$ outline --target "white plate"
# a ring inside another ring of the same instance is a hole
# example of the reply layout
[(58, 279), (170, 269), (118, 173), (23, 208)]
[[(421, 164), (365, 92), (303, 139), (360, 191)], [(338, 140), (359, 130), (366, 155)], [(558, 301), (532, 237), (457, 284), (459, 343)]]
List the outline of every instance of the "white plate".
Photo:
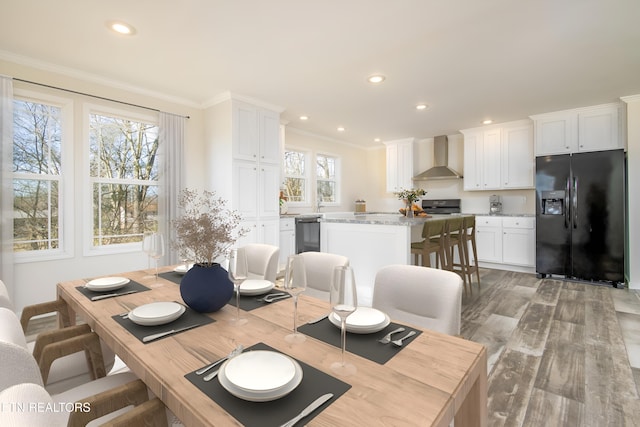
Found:
[(189, 265), (182, 264), (176, 267), (175, 267), (173, 271), (179, 274), (184, 274), (193, 267), (194, 264), (193, 263), (187, 264)]
[(270, 291), (275, 286), (273, 282), (267, 280), (259, 279), (247, 279), (241, 283), (240, 288), (240, 295), (259, 295), (264, 294)]
[[(244, 353), (229, 360), (222, 365), (218, 374), (218, 379), (223, 388), (233, 395), (244, 400), (259, 402), (264, 402), (278, 399), (287, 395), (299, 385), (303, 377), (302, 367), (293, 359), (280, 353), (269, 351), (257, 350)], [(238, 358), (245, 355), (252, 355), (243, 361), (232, 363)], [(241, 365), (253, 374), (238, 370)], [(233, 383), (240, 382), (245, 388)], [(229, 373), (233, 377), (234, 382), (229, 379)], [(273, 370), (280, 374), (269, 373)], [(275, 363), (275, 367), (269, 363)], [(280, 384), (280, 386), (271, 387)]]
[(85, 287), (90, 290), (99, 292), (106, 291), (110, 291), (122, 288), (131, 281), (127, 278), (121, 277), (105, 277), (103, 278), (93, 279), (86, 284)]
[[(368, 307), (358, 307), (355, 312), (348, 316), (346, 320), (346, 328), (348, 332), (363, 334), (376, 333), (388, 326), (390, 322), (390, 319), (388, 315), (376, 309)], [(332, 312), (328, 318), (330, 322), (340, 329), (341, 326), (340, 317)]]
[(133, 322), (140, 325), (147, 326), (162, 325), (173, 321), (179, 318), (186, 310), (185, 306), (175, 302), (155, 302), (139, 306), (130, 312), (128, 318)]

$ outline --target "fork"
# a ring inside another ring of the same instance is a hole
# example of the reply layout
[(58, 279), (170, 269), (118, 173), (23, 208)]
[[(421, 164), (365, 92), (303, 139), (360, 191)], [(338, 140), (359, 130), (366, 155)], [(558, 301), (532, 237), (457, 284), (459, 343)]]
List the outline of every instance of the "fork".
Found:
[(380, 339), (377, 341), (383, 344), (387, 344), (391, 342), (391, 337), (393, 334), (405, 331), (405, 329), (404, 327), (400, 327), (390, 332), (381, 339)]
[(416, 331), (411, 331), (404, 336), (404, 337), (394, 340), (391, 341), (392, 344), (397, 347), (401, 347), (403, 345), (403, 341), (416, 334)]
[(285, 296), (288, 296), (289, 294), (281, 292), (279, 293), (275, 293), (269, 294), (261, 298), (256, 299), (256, 301), (263, 302), (270, 302), (274, 299), (278, 299)]

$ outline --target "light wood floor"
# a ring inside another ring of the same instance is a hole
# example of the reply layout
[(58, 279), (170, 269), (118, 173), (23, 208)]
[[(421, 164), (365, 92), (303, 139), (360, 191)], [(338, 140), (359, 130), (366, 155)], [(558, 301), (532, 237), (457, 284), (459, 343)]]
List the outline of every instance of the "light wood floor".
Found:
[[(640, 426), (640, 403), (638, 390), (640, 383), (640, 292), (609, 287), (547, 279), (539, 280), (534, 275), (495, 270), (481, 269), (481, 291), (474, 283), (472, 295), (463, 297), (462, 335), (466, 338), (486, 345), (488, 350), (488, 398), (489, 426)], [(34, 320), (28, 331), (30, 336), (51, 326), (53, 318)]]
[(638, 391), (640, 383), (640, 296), (638, 292), (588, 284), (549, 279), (539, 280), (535, 275), (483, 269), (481, 273), (481, 290), (474, 284), (472, 295), (463, 298), (462, 335), (466, 338), (486, 345), (488, 350), (488, 398), (489, 426), (625, 426), (640, 425), (640, 404)]

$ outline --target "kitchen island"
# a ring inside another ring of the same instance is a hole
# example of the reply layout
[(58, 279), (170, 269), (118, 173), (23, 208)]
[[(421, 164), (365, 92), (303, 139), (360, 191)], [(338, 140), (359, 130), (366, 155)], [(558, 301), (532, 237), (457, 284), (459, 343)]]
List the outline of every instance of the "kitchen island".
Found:
[(407, 218), (399, 214), (391, 214), (383, 213), (367, 214), (341, 213), (333, 214), (327, 213), (321, 220), (321, 251), (347, 256), (355, 273), (358, 290), (359, 305), (370, 306), (372, 301), (374, 281), (376, 273), (382, 267), (393, 264), (412, 264), (410, 249), (411, 242), (422, 240), (421, 235), (424, 222), (451, 218), (451, 215), (432, 215), (428, 217)]

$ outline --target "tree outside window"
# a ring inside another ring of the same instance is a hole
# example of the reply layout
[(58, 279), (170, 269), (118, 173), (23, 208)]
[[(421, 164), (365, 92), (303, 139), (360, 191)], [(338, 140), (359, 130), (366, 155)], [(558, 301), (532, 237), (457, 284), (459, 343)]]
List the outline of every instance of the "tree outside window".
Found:
[(61, 248), (60, 199), (60, 186), (62, 175), (61, 153), (62, 149), (62, 109), (58, 106), (18, 99), (14, 100), (14, 113), (13, 130), (14, 134), (13, 155), (14, 223), (14, 237), (13, 250), (17, 252), (55, 250)]
[(285, 178), (284, 183), (286, 190), (286, 194), (289, 202), (308, 202), (307, 191), (307, 186), (308, 180), (306, 166), (306, 153), (295, 151), (285, 151), (284, 156), (284, 170)]
[(318, 154), (316, 157), (316, 170), (317, 190), (319, 201), (326, 203), (335, 203), (338, 201), (337, 190), (338, 189), (336, 172), (337, 158)]
[(158, 125), (132, 119), (93, 113), (89, 116), (90, 124), (90, 141), (89, 164), (93, 204), (93, 246), (103, 246), (135, 242), (140, 242), (144, 231), (156, 231), (158, 220), (158, 166), (157, 162), (158, 144)]

